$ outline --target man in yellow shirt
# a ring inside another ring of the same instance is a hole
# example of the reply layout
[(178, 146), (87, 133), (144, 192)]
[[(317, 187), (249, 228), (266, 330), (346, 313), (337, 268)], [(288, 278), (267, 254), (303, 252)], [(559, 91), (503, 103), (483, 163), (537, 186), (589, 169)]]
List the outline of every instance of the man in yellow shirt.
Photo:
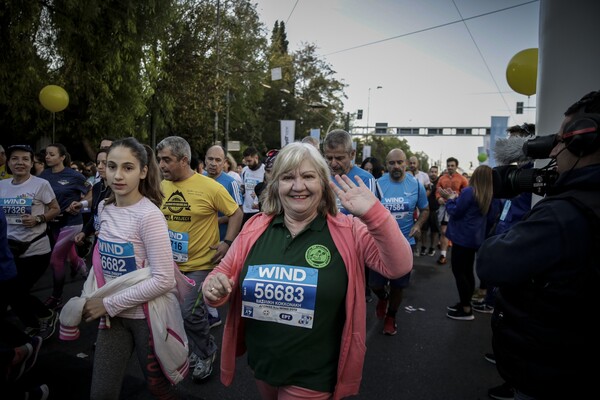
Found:
[[(182, 310), (186, 332), (191, 350), (190, 365), (193, 369), (192, 377), (196, 381), (202, 380), (210, 376), (218, 347), (209, 331), (208, 312), (204, 303), (201, 290), (202, 284), (207, 275), (223, 257), (240, 230), (243, 214), (238, 205), (221, 184), (210, 178), (197, 173), (190, 168), (191, 149), (187, 141), (180, 137), (170, 136), (161, 141), (157, 146), (159, 164), (164, 179), (161, 185), (165, 197), (161, 209), (167, 221), (174, 259), (183, 274), (196, 282), (196, 288), (185, 298)], [(219, 241), (219, 233), (217, 211), (229, 217), (228, 227), (223, 241)]]

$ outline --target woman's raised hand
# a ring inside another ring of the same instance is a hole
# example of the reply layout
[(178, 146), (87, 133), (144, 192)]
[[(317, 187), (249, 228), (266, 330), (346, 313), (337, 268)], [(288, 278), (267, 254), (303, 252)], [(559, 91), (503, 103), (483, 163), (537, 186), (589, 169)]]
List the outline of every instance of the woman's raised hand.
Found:
[(340, 201), (343, 207), (354, 215), (359, 217), (365, 214), (378, 200), (375, 196), (358, 176), (354, 177), (358, 185), (351, 180), (348, 176), (344, 175), (340, 176), (336, 174), (334, 178), (338, 184), (338, 185), (332, 182), (329, 183)]

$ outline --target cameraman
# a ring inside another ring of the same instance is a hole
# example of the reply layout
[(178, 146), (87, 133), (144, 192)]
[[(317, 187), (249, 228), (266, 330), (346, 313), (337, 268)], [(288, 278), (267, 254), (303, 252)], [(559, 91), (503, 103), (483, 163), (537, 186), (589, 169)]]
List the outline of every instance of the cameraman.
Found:
[[(494, 153), (498, 165), (509, 165), (516, 162), (519, 169), (530, 169), (534, 167), (533, 160), (523, 154), (523, 144), (535, 137), (535, 124), (526, 123), (512, 126), (507, 129), (507, 138), (497, 140)], [(508, 231), (513, 225), (522, 220), (525, 215), (530, 211), (532, 202), (532, 191), (523, 191), (516, 196), (509, 198), (500, 199), (500, 212), (496, 217), (492, 226), (489, 230), (489, 235), (497, 235)], [(492, 313), (494, 309), (497, 287), (481, 282), (481, 287), (487, 288), (485, 297), (481, 302), (472, 302), (472, 309), (477, 312), (486, 313)], [(505, 382), (488, 390), (488, 396), (494, 399), (505, 399), (514, 397), (514, 389)], [(485, 358), (489, 361), (495, 363), (495, 357), (493, 353), (486, 353)]]
[(600, 301), (597, 291), (600, 284), (600, 267), (594, 257), (600, 226), (600, 91), (588, 94), (567, 109), (560, 131), (548, 145), (546, 154), (556, 161), (559, 178), (549, 191), (547, 197), (536, 204), (528, 215), (506, 232), (487, 239), (481, 247), (477, 259), (477, 273), (481, 279), (499, 288), (492, 320), (493, 346), (497, 367), (501, 375), (515, 390), (515, 399), (584, 398), (584, 393), (595, 393), (597, 367), (587, 367), (586, 359), (595, 361), (600, 352), (600, 329), (594, 320)]

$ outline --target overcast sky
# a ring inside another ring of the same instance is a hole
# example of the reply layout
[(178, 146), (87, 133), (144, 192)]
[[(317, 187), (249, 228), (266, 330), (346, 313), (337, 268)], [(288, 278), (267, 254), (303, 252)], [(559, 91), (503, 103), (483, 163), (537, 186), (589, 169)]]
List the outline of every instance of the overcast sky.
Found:
[[(506, 68), (511, 58), (521, 50), (538, 47), (539, 1), (520, 0), (255, 0), (259, 14), (269, 34), (276, 20), (284, 20), (292, 52), (306, 43), (315, 43), (320, 55), (337, 73), (336, 77), (347, 84), (345, 111), (355, 113), (357, 109), (363, 109), (363, 121), (356, 121), (356, 125), (366, 125), (367, 113), (370, 127), (380, 121), (394, 127), (490, 127), (491, 116), (507, 116), (509, 125), (526, 122), (535, 122), (535, 109), (526, 109), (523, 115), (515, 115), (515, 103), (520, 100), (531, 107), (535, 106), (535, 94), (529, 98), (512, 91), (506, 80)], [(434, 160), (456, 156), (466, 168), (470, 162), (477, 166), (477, 147), (483, 145), (483, 138), (427, 138), (409, 138), (410, 149), (425, 152)]]

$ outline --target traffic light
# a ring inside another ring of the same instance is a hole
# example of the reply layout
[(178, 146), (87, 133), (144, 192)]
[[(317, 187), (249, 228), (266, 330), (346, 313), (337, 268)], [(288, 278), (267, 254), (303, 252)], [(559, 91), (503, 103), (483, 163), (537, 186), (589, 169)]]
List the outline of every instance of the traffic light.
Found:
[(358, 120), (362, 119), (363, 114), (363, 110), (362, 109), (358, 109), (357, 114), (357, 118)]
[(522, 102), (517, 102), (516, 105), (516, 114), (523, 114), (524, 103)]

